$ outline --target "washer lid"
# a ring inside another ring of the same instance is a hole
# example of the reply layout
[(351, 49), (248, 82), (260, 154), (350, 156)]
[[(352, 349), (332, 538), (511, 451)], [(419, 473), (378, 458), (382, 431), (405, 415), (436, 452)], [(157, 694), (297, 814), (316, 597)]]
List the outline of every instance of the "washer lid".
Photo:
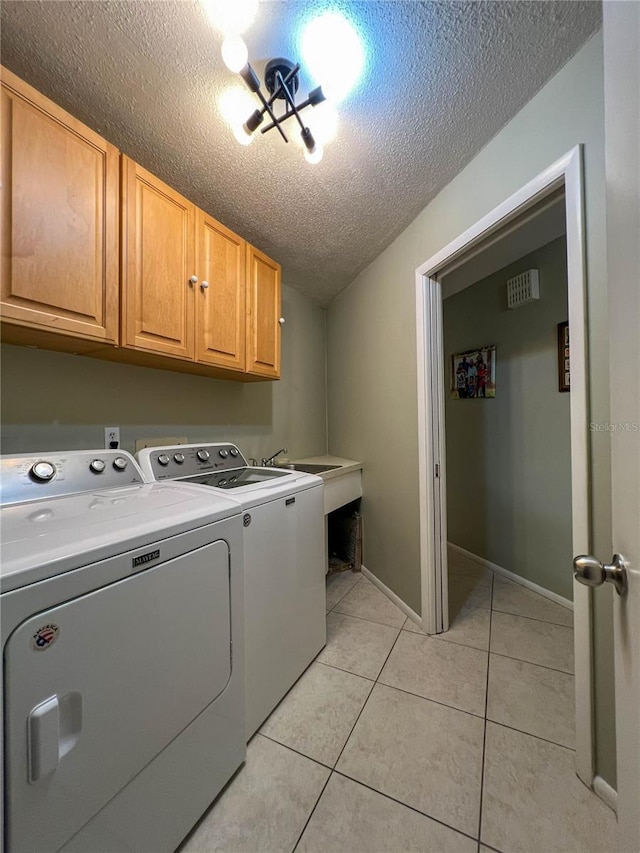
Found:
[(106, 558), (155, 540), (161, 539), (239, 514), (240, 506), (220, 492), (176, 483), (156, 483), (99, 491), (4, 507), (0, 511), (0, 523), (2, 527), (2, 558), (0, 572), (1, 589), (3, 593)]

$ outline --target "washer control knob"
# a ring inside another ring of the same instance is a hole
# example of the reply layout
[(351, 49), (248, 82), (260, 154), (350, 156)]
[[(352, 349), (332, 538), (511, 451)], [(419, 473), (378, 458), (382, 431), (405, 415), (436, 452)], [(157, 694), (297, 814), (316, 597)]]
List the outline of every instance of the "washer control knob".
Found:
[(170, 461), (170, 457), (168, 455), (164, 454), (160, 454), (157, 458), (158, 463), (162, 465), (162, 466), (166, 466), (168, 465)]
[(118, 471), (125, 471), (128, 465), (128, 461), (125, 457), (119, 456), (113, 460), (113, 467)]
[(201, 449), (197, 451), (197, 457), (200, 461), (205, 462), (210, 458), (210, 455), (208, 451), (204, 449)]
[(226, 458), (229, 454), (228, 450), (224, 449), (220, 449), (219, 452), (219, 456), (222, 458)]
[(41, 482), (49, 482), (55, 475), (55, 468), (52, 463), (45, 461), (36, 462), (31, 468), (30, 473), (33, 477), (33, 478)]
[(238, 449), (234, 447), (233, 447), (229, 449), (229, 451), (230, 455), (235, 458), (238, 456)]
[(175, 453), (174, 456), (174, 461), (179, 464), (183, 464), (185, 460), (185, 457), (183, 453)]
[(222, 487), (226, 485), (227, 484), (227, 480), (224, 478), (223, 478), (219, 480), (217, 484), (218, 487)]
[(95, 459), (91, 461), (89, 466), (91, 471), (97, 474), (103, 473), (106, 467), (105, 462), (101, 459)]

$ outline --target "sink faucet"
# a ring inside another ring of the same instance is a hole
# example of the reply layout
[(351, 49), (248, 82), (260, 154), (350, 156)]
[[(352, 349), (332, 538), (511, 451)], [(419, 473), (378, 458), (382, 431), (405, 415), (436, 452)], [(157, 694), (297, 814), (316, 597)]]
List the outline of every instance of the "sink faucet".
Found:
[(282, 448), (269, 457), (267, 458), (262, 458), (262, 467), (271, 466), (275, 466), (275, 460), (277, 456), (283, 453), (288, 453), (287, 448)]

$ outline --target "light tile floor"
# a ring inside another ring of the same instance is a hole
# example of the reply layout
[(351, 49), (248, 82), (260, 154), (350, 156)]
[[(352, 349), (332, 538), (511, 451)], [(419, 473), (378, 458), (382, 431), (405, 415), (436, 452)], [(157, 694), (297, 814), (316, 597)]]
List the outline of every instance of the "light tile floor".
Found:
[(615, 815), (574, 776), (574, 697), (572, 612), (451, 552), (449, 571), (451, 629), (438, 637), (428, 637), (366, 578), (349, 573), (327, 579), (328, 644), (250, 742), (245, 764), (182, 847), (182, 853), (293, 851), (308, 853), (400, 853), (406, 851), (556, 853), (618, 853)]

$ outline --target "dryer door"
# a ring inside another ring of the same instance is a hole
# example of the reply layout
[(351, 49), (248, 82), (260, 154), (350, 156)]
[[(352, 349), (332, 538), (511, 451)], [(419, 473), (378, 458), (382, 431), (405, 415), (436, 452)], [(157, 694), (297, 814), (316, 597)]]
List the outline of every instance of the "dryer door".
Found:
[(8, 849), (13, 853), (56, 851), (95, 814), (224, 690), (231, 673), (229, 550), (225, 541), (218, 541), (29, 618), (16, 629), (5, 646), (7, 798)]

